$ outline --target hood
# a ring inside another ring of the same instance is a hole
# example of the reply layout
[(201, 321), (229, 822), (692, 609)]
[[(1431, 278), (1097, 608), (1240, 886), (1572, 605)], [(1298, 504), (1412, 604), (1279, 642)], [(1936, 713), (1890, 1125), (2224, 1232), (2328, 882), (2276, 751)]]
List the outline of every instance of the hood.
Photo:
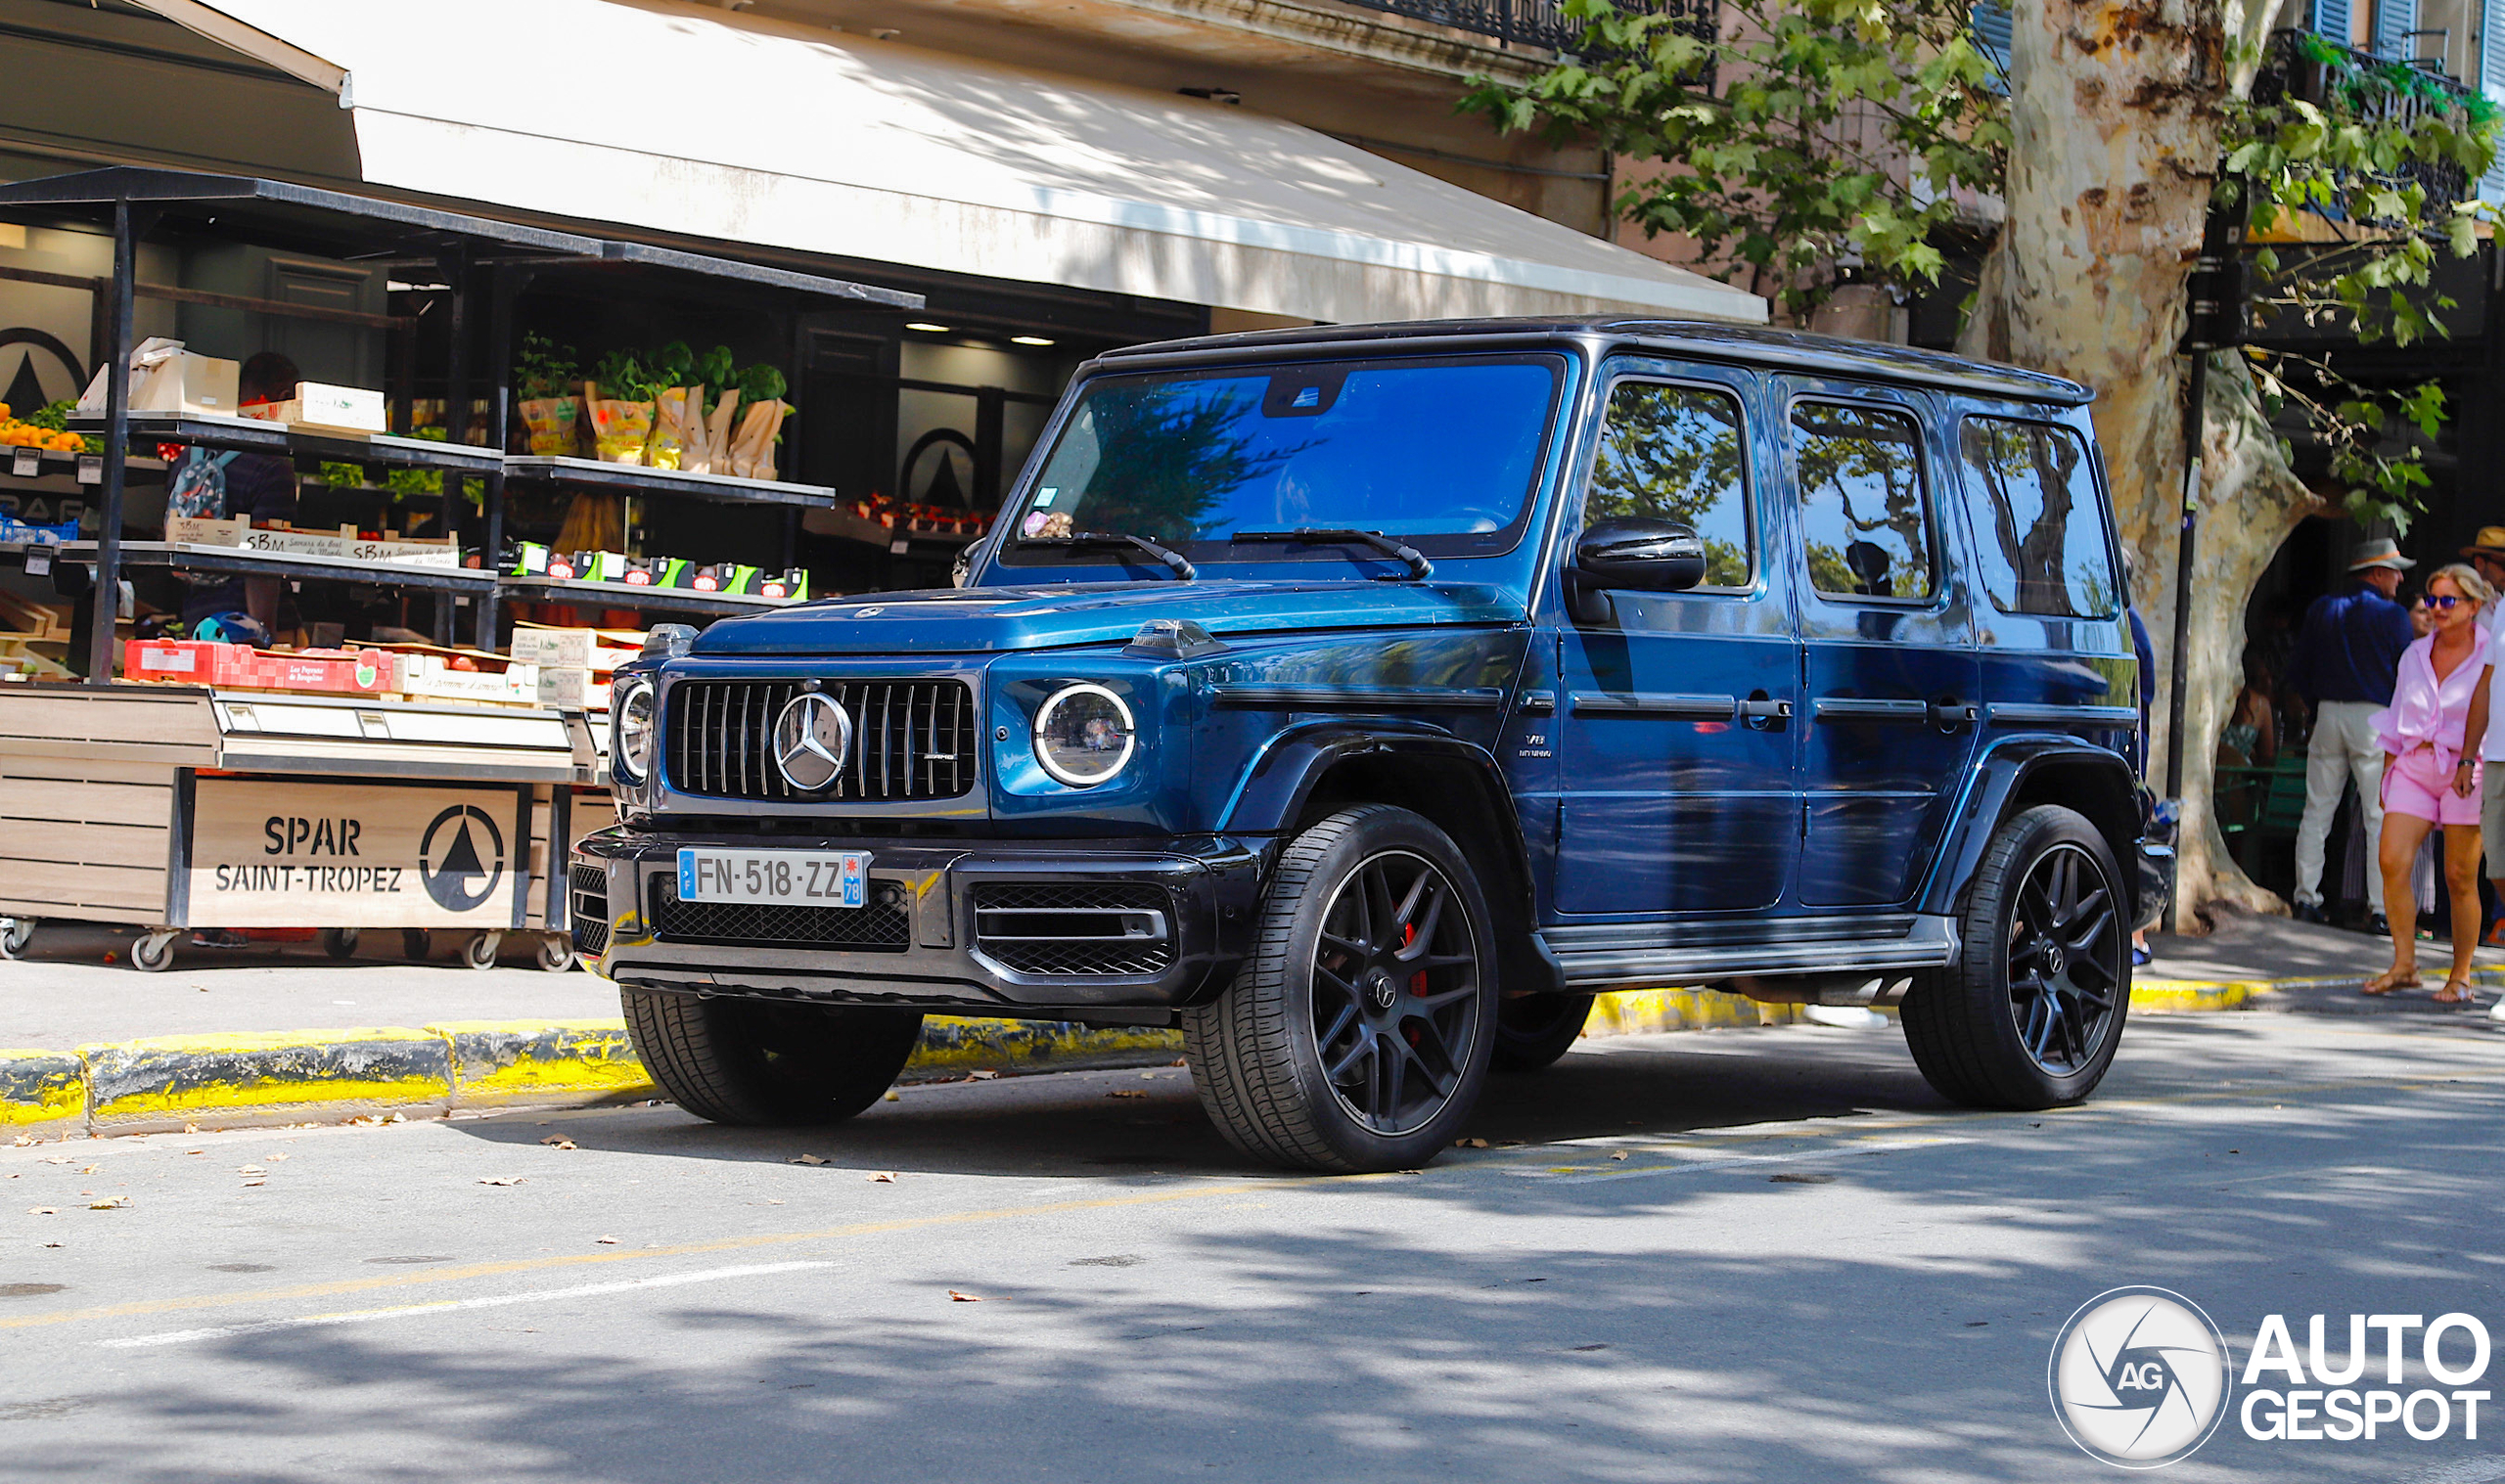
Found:
[(1520, 600), (1496, 587), (1446, 583), (1202, 581), (926, 590), (822, 599), (763, 613), (718, 621), (703, 632), (693, 647), (698, 655), (992, 652), (1126, 643), (1151, 619), (1194, 620), (1216, 637), (1281, 631), (1506, 624), (1526, 618)]

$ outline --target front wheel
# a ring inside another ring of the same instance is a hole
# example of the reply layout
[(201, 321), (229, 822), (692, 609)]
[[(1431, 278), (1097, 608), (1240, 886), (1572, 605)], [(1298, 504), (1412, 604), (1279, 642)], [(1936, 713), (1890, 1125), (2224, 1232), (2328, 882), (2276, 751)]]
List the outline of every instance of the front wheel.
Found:
[(1415, 1168), (1449, 1144), (1480, 1094), (1494, 1038), (1495, 981), (1490, 917), (1467, 860), (1444, 832), (1416, 813), (1380, 804), (1335, 813), (1301, 833), (1284, 851), (1268, 892), (1253, 952), (1217, 1001), (1183, 1012), (1187, 1057), (1204, 1106), (1229, 1142), (1257, 1160), (1335, 1173)]
[(723, 1000), (625, 987), (619, 990), (629, 1037), (644, 1066), (673, 1102), (698, 1116), (723, 1125), (827, 1125), (852, 1116), (877, 1102), (894, 1080), (920, 1039), (921, 1012), (870, 1007), (832, 1007)]
[(2127, 1015), (2130, 981), (2126, 902), (2110, 847), (2085, 818), (2064, 806), (2040, 805), (2017, 815), (1998, 829), (1972, 884), (1961, 923), (1962, 949), (1956, 963), (1921, 974), (1904, 1001), (1900, 1019), (1916, 1063), (1935, 1090), (1952, 1102), (1974, 1106), (2039, 1109), (2084, 1099), (2097, 1087), (2112, 1061)]

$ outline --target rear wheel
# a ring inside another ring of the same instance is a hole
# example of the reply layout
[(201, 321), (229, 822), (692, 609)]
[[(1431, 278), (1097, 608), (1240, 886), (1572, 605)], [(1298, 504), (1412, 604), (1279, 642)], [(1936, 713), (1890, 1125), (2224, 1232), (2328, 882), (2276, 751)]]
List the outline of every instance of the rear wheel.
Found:
[(1901, 1022), (1917, 1064), (1934, 1089), (1953, 1102), (1976, 1106), (2038, 1109), (2087, 1098), (2110, 1066), (2127, 1014), (2130, 977), (2126, 901), (2110, 848), (2086, 819), (2067, 807), (2046, 804), (2027, 810), (1999, 827), (1975, 877), (1961, 923), (1963, 944), (1958, 962), (1921, 975), (1902, 1005)]
[(702, 1118), (731, 1125), (819, 1125), (847, 1119), (877, 1102), (898, 1074), (919, 1040), (921, 1012), (866, 1007), (830, 1007), (717, 1000), (626, 987), (619, 990), (629, 1036), (644, 1065), (673, 1102)]
[(1594, 1004), (1593, 996), (1541, 992), (1502, 999), (1497, 1015), (1491, 1068), (1498, 1073), (1525, 1073), (1540, 1070), (1563, 1057), (1579, 1037)]
[(1290, 843), (1272, 879), (1253, 952), (1218, 1001), (1183, 1012), (1186, 1052), (1204, 1106), (1227, 1139), (1255, 1159), (1292, 1167), (1345, 1173), (1416, 1167), (1449, 1144), (1480, 1093), (1494, 1037), (1494, 956), (1487, 909), (1469, 865), (1447, 835), (1416, 813), (1381, 804), (1334, 813)]

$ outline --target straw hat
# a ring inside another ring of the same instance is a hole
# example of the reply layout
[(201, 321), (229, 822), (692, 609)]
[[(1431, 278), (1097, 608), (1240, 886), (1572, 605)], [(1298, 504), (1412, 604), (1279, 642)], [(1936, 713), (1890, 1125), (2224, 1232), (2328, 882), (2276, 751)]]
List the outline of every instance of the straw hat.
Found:
[[(2415, 562), (2400, 555), (2395, 542), (2390, 538), (2377, 538), (2360, 544), (2353, 552), (2348, 570), (2353, 572), (2372, 567), (2385, 567), (2399, 571), (2405, 571), (2417, 565)], [(2505, 537), (2505, 529), (2497, 533)]]
[(2480, 529), (2476, 536), (2473, 544), (2460, 549), (2459, 555), (2466, 559), (2482, 555), (2505, 562), (2505, 526), (2487, 526)]

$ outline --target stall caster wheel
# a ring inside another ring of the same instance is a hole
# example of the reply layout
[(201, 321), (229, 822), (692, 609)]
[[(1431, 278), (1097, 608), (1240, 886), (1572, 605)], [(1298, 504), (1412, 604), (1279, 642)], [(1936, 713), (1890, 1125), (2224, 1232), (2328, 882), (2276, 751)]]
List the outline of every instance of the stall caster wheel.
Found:
[(129, 948), (128, 961), (133, 967), (146, 972), (159, 972), (170, 967), (174, 942), (180, 934), (177, 930), (166, 929), (148, 932), (134, 941)]
[(23, 958), (29, 947), (37, 920), (29, 918), (0, 918), (0, 961), (13, 961)]
[(496, 967), (503, 934), (499, 932), (481, 932), (473, 936), (464, 943), (461, 956), (464, 966), (473, 969), (490, 969)]
[(347, 960), (354, 956), (360, 941), (360, 930), (354, 927), (324, 928), (321, 933), (321, 943), (327, 955), (334, 960)]
[(401, 931), (403, 957), (413, 962), (424, 963), (430, 959), (432, 947), (431, 935), (426, 929), (410, 928)]
[(576, 966), (576, 955), (569, 939), (558, 935), (548, 935), (541, 938), (536, 958), (538, 965), (543, 970), (560, 973), (568, 971)]

